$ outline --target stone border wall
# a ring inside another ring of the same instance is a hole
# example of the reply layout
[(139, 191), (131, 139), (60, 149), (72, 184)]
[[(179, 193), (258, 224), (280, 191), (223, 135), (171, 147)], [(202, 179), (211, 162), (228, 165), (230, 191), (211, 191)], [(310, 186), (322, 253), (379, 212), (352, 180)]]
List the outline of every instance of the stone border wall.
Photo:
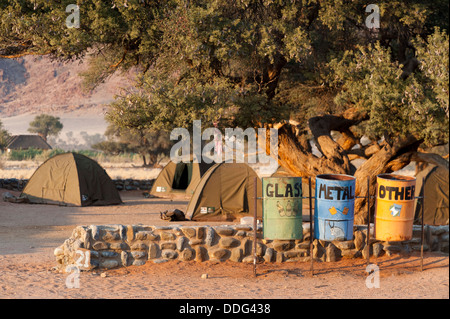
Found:
[[(123, 225), (92, 225), (90, 226), (77, 226), (68, 240), (54, 251), (59, 268), (65, 270), (69, 266), (77, 266), (82, 270), (90, 270), (96, 268), (106, 269), (134, 265), (142, 265), (149, 261), (159, 263), (171, 260), (202, 262), (208, 260), (221, 262), (228, 260), (235, 262), (253, 263), (253, 229), (251, 225), (201, 226), (172, 225), (165, 226)], [(313, 243), (313, 258), (319, 261), (331, 262), (344, 258), (366, 258), (368, 252), (374, 256), (398, 254), (409, 254), (420, 249), (421, 226), (414, 226), (413, 240), (401, 242), (381, 242), (371, 239), (366, 248), (366, 236), (367, 230), (365, 226), (354, 226), (354, 240), (326, 242), (315, 239)], [(303, 240), (263, 240), (260, 227), (257, 232), (257, 252), (258, 262), (275, 262), (310, 261), (309, 223), (303, 223)], [(448, 253), (449, 239), (449, 226), (431, 226), (425, 225), (424, 251), (439, 251)]]
[[(115, 185), (117, 190), (122, 191), (122, 190), (126, 191), (137, 190), (145, 190), (150, 191), (155, 179), (147, 180), (120, 179), (114, 179), (113, 182)], [(0, 179), (0, 188), (17, 191), (22, 191), (25, 187), (29, 179), (18, 179), (12, 178), (10, 179)]]

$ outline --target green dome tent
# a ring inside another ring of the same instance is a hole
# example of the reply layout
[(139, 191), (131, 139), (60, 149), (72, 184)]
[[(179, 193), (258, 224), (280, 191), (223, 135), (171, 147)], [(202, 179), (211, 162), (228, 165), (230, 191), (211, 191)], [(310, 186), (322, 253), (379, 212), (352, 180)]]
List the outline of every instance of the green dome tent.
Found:
[(198, 163), (191, 162), (185, 163), (184, 162), (176, 163), (170, 161), (162, 170), (156, 179), (152, 187), (150, 194), (160, 197), (170, 197), (178, 195), (186, 197), (191, 197), (195, 189), (201, 178), (214, 163), (210, 164), (204, 162)]
[[(185, 218), (200, 221), (205, 220), (233, 221), (245, 216), (254, 217), (254, 182), (256, 177), (257, 185), (257, 196), (262, 197), (262, 187), (261, 180), (253, 169), (245, 163), (221, 163), (213, 166), (207, 171), (198, 184), (187, 207)], [(257, 217), (262, 219), (262, 208), (261, 203), (258, 203)]]
[[(430, 165), (416, 175), (416, 196), (424, 196), (424, 223), (430, 225), (449, 225), (449, 170), (438, 166)], [(422, 209), (421, 200), (416, 200), (416, 209), (415, 213), (416, 223), (420, 223), (422, 216)]]
[(69, 206), (92, 206), (116, 205), (122, 203), (119, 193), (111, 179), (102, 167), (95, 161), (83, 155), (75, 153), (66, 153), (57, 155), (49, 159), (39, 166), (28, 182), (20, 197), (25, 198), (31, 203), (46, 204), (53, 204)]

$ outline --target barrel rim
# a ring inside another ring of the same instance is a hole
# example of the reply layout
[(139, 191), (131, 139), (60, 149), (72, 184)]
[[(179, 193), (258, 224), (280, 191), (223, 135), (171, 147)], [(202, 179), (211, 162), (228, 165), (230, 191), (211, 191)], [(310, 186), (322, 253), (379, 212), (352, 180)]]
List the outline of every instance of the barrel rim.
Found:
[(416, 178), (414, 177), (396, 174), (384, 173), (382, 174), (377, 175), (377, 178), (388, 181), (409, 182), (416, 181)]
[[(352, 181), (356, 180), (356, 177), (352, 176), (353, 175), (339, 174), (321, 174), (316, 176), (316, 180), (318, 178), (323, 180), (336, 181)], [(339, 178), (334, 178), (334, 177), (338, 177)]]

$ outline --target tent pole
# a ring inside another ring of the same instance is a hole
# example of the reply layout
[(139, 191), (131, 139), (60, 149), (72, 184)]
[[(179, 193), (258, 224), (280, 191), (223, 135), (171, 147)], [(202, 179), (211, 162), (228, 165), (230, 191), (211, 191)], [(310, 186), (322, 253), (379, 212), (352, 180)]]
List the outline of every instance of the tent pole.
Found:
[(257, 243), (256, 244), (257, 238), (257, 177), (255, 177), (254, 180), (254, 211), (253, 230), (254, 235), (253, 242), (253, 274), (255, 278), (257, 277), (256, 270), (256, 259), (257, 259), (256, 255)]
[(309, 177), (309, 202), (310, 210), (309, 214), (310, 218), (310, 251), (311, 265), (310, 269), (312, 277), (314, 275), (313, 260), (313, 233), (313, 226), (312, 207), (312, 194), (311, 177)]

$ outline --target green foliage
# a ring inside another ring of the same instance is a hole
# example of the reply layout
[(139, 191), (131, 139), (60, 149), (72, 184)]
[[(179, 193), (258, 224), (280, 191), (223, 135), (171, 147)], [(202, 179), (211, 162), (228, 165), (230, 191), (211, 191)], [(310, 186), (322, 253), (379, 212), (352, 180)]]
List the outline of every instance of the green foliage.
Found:
[(46, 141), (49, 135), (53, 136), (57, 136), (63, 128), (63, 124), (60, 122), (60, 118), (45, 114), (42, 114), (35, 117), (33, 121), (29, 124), (30, 126), (28, 130), (29, 132), (36, 133), (43, 137)]
[(4, 150), (4, 149), (7, 145), (7, 141), (10, 137), (11, 136), (7, 130), (3, 128), (3, 125), (1, 121), (0, 122), (0, 151)]
[[(116, 71), (137, 67), (141, 72), (135, 90), (119, 94), (111, 105), (107, 117), (108, 121), (120, 129), (136, 132), (169, 131), (175, 127), (191, 128), (193, 120), (202, 120), (205, 124), (220, 120), (220, 126), (258, 127), (292, 118), (300, 120), (306, 130), (309, 117), (327, 114), (339, 114), (350, 106), (369, 113), (371, 119), (361, 127), (374, 138), (413, 134), (429, 143), (447, 141), (448, 117), (448, 38), (448, 0), (425, 1), (413, 0), (380, 2), (381, 30), (368, 30), (365, 24), (367, 1), (300, 0), (196, 0), (142, 1), (138, 0), (86, 1), (79, 0), (81, 24), (80, 29), (64, 27), (65, 8), (73, 0), (0, 0), (0, 55), (46, 54), (64, 60), (89, 57), (89, 69), (83, 74), (88, 88), (92, 89)], [(415, 56), (420, 62), (420, 69), (404, 79), (402, 65)], [(435, 26), (441, 28), (433, 34)]]
[[(392, 60), (390, 49), (385, 49), (378, 43), (372, 46), (360, 47), (355, 51), (346, 51), (341, 59), (335, 59), (330, 62), (330, 67), (333, 71), (330, 78), (335, 85), (342, 86), (342, 91), (337, 95), (335, 100), (338, 105), (351, 105), (369, 114), (369, 119), (365, 126), (366, 134), (377, 140), (382, 137), (389, 138), (396, 136), (404, 137), (411, 134), (431, 145), (448, 141), (448, 79), (442, 73), (448, 74), (448, 38), (441, 33), (430, 36), (428, 44), (423, 49), (418, 51), (418, 58), (421, 62), (423, 57), (422, 72), (416, 72), (406, 77), (401, 65), (397, 62)], [(431, 68), (431, 63), (439, 63), (439, 67)], [(435, 45), (440, 50), (432, 50)], [(445, 92), (447, 92), (447, 98), (445, 101)], [(447, 47), (443, 42), (447, 41)]]
[(44, 150), (40, 149), (28, 148), (30, 149), (24, 150), (11, 150), (8, 155), (8, 159), (16, 161), (31, 160), (35, 159), (35, 157), (42, 154)]

